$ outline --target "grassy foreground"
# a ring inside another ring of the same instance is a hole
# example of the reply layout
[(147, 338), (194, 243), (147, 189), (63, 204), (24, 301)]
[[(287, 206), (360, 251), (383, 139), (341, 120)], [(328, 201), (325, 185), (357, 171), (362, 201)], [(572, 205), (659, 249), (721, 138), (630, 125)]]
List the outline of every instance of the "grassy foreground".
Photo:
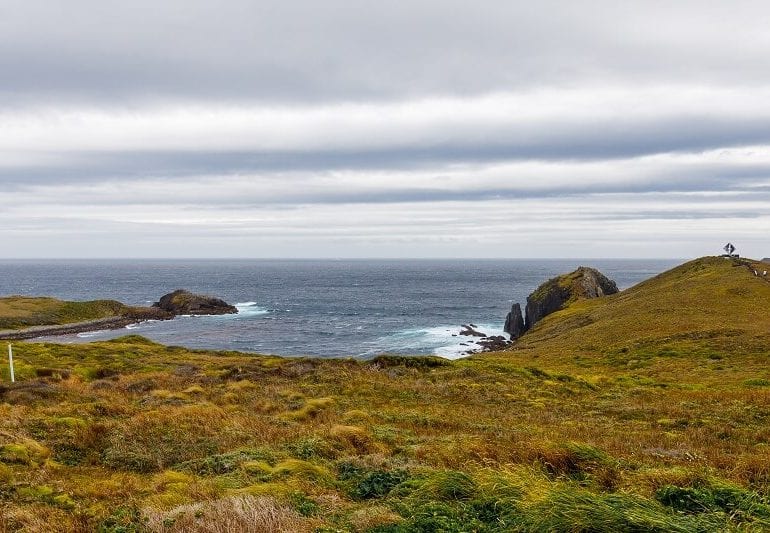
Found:
[(7, 366), (1, 366), (0, 413), (0, 531), (142, 531), (681, 531), (762, 531), (770, 528), (770, 282), (753, 275), (751, 264), (714, 258), (696, 260), (615, 296), (580, 302), (547, 317), (508, 351), (451, 362), (434, 358), (381, 357), (372, 361), (291, 359), (165, 347), (135, 336), (89, 345), (16, 344), (18, 386), (7, 386)]

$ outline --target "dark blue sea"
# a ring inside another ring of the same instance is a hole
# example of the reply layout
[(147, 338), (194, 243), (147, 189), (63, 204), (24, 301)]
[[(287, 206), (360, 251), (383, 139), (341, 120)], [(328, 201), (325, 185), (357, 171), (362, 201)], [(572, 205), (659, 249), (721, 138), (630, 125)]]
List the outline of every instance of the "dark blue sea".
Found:
[(469, 349), (459, 344), (468, 340), (457, 335), (462, 324), (473, 323), (486, 333), (502, 333), (503, 320), (513, 301), (525, 302), (526, 296), (543, 281), (582, 265), (595, 267), (614, 280), (622, 290), (678, 264), (679, 260), (81, 260), (0, 260), (0, 295), (43, 295), (72, 300), (115, 299), (131, 305), (149, 305), (177, 287), (220, 297), (240, 308), (237, 315), (206, 317), (179, 317), (171, 321), (145, 322), (121, 330), (88, 332), (56, 339), (61, 342), (84, 342), (107, 339), (131, 333), (142, 335), (162, 343), (197, 348), (222, 349), (290, 356), (308, 355), (326, 357), (352, 356), (369, 357), (383, 353), (410, 354), (435, 354), (454, 359)]

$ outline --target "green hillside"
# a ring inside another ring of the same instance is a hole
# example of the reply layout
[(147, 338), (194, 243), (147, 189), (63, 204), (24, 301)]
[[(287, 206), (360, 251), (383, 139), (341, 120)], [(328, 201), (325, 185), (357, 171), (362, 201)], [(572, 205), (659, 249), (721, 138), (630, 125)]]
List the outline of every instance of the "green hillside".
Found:
[(770, 276), (762, 277), (762, 264), (754, 261), (708, 257), (691, 261), (620, 293), (602, 298), (575, 302), (563, 310), (548, 316), (518, 342), (514, 352), (547, 353), (551, 362), (595, 366), (649, 366), (654, 362), (664, 362), (679, 357), (685, 357), (699, 369), (711, 370), (714, 362), (719, 360), (721, 365), (730, 365), (738, 357), (742, 366), (749, 362), (764, 365), (770, 355)]
[(61, 325), (122, 315), (128, 308), (119, 302), (112, 300), (103, 300), (83, 302), (64, 301), (52, 298), (42, 297), (9, 296), (0, 298), (0, 329), (19, 329), (29, 327), (47, 325)]
[(770, 283), (753, 275), (751, 264), (707, 257), (693, 261), (617, 295), (576, 303), (543, 319), (510, 350), (453, 361), (427, 357), (382, 357), (369, 361), (269, 357), (162, 346), (136, 336), (85, 345), (16, 343), (17, 385), (8, 385), (5, 364), (0, 370), (0, 531), (99, 531), (110, 532), (255, 531), (478, 532), (763, 531), (770, 529), (770, 400)]

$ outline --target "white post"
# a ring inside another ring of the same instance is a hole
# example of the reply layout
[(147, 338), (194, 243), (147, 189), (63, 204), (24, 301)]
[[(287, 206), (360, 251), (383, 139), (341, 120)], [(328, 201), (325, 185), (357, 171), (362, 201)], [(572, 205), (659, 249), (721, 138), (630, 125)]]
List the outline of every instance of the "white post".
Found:
[(10, 375), (10, 379), (12, 383), (15, 382), (14, 366), (13, 359), (13, 355), (12, 346), (9, 342), (8, 347), (8, 355), (9, 361)]

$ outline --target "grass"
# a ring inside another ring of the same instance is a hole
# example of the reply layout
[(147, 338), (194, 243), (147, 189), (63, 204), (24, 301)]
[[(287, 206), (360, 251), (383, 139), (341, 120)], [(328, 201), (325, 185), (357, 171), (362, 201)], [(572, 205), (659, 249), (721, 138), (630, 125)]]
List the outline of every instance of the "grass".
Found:
[(73, 302), (44, 297), (9, 296), (0, 299), (0, 329), (19, 329), (29, 327), (45, 325), (60, 325), (105, 318), (119, 316), (127, 312), (130, 308), (114, 300), (103, 300), (84, 302)]
[(84, 531), (221, 531), (281, 530), (300, 531), (757, 531), (770, 528), (770, 389), (767, 385), (770, 350), (770, 283), (756, 277), (744, 263), (708, 258), (689, 263), (618, 295), (575, 303), (546, 318), (509, 350), (456, 361), (384, 356), (371, 361), (292, 359), (166, 347), (136, 336), (85, 345), (15, 343), (18, 384), (9, 387), (5, 365), (0, 368), (0, 531)]

